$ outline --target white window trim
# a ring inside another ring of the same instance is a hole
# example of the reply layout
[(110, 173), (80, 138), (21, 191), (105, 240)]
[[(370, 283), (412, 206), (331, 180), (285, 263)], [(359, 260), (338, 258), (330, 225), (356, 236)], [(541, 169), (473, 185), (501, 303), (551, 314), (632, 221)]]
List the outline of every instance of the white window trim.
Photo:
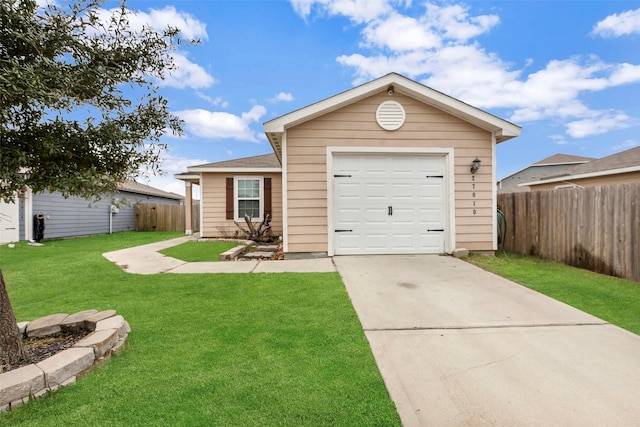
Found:
[(244, 221), (244, 217), (238, 217), (238, 191), (239, 187), (238, 182), (240, 180), (259, 180), (259, 218), (252, 218), (253, 221), (263, 221), (264, 201), (264, 176), (234, 176), (234, 217), (236, 221)]

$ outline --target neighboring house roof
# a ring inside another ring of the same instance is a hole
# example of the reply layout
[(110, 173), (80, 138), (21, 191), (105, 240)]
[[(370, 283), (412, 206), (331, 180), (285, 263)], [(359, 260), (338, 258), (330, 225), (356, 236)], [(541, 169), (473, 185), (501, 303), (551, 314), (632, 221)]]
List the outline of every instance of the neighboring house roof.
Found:
[(573, 165), (585, 163), (596, 159), (594, 158), (564, 154), (558, 153), (536, 162), (523, 168), (516, 171), (506, 176), (499, 180), (499, 182), (505, 180), (526, 170), (533, 167), (545, 166), (566, 165)]
[(589, 162), (595, 160), (595, 158), (579, 156), (558, 153), (537, 162), (531, 165), (532, 166), (546, 165), (567, 164), (577, 164)]
[(229, 160), (192, 166), (187, 168), (187, 174), (179, 174), (182, 175), (188, 175), (195, 172), (250, 172), (256, 170), (263, 172), (281, 172), (281, 164), (274, 153), (255, 156)]
[(529, 187), (519, 187), (520, 183), (539, 179), (543, 177), (556, 174), (560, 171), (564, 171), (568, 167), (585, 163), (596, 159), (588, 157), (557, 153), (525, 167), (504, 177), (498, 181), (499, 192), (508, 192), (529, 191)]
[(549, 176), (542, 177), (539, 179), (519, 185), (536, 185), (562, 181), (569, 179), (573, 180), (601, 176), (612, 175), (640, 171), (640, 147), (636, 147), (625, 151), (568, 168), (556, 174)]
[(118, 184), (120, 191), (123, 191), (138, 194), (147, 195), (171, 199), (178, 200), (183, 200), (185, 197), (174, 193), (164, 191), (141, 183), (131, 180), (124, 181), (126, 182)]
[(498, 143), (519, 136), (521, 128), (516, 125), (484, 111), (395, 73), (391, 73), (382, 77), (308, 106), (271, 120), (263, 124), (265, 133), (271, 144), (278, 159), (282, 159), (282, 137), (286, 129), (295, 126), (349, 105), (380, 92), (386, 92), (393, 87), (393, 92), (408, 96), (461, 119), (494, 134)]

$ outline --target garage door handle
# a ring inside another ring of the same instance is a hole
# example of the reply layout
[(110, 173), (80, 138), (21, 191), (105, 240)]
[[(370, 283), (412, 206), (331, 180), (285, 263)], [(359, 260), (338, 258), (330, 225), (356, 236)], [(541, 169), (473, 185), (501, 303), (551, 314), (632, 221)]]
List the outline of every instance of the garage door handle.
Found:
[(337, 178), (352, 177), (352, 175), (341, 175), (337, 174), (333, 176)]
[(337, 233), (342, 232), (351, 232), (354, 230), (348, 229), (337, 229), (333, 231)]
[(444, 178), (444, 176), (442, 175), (427, 175), (426, 178)]
[(444, 229), (429, 229), (426, 231), (431, 232), (444, 232)]
[(388, 206), (388, 216), (392, 216), (393, 214), (393, 210), (392, 206)]

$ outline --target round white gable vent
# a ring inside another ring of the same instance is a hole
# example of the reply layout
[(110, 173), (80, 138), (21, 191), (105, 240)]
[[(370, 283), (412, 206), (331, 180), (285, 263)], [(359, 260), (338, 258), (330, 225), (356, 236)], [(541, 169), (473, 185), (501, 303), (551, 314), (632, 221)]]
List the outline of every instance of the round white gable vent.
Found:
[(376, 116), (377, 123), (385, 130), (392, 131), (399, 129), (404, 124), (406, 116), (405, 111), (402, 105), (395, 101), (385, 101), (377, 107)]

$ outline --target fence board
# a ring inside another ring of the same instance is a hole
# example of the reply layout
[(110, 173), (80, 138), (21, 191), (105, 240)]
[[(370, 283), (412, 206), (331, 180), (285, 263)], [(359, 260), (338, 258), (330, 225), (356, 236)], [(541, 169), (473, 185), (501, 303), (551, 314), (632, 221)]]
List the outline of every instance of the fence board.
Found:
[(151, 203), (135, 204), (135, 231), (162, 231), (185, 232), (185, 209), (184, 205), (157, 204)]
[(501, 248), (511, 252), (533, 255), (579, 267), (640, 282), (640, 242), (638, 238), (640, 231), (640, 183), (609, 186), (498, 194), (498, 202), (507, 223), (507, 228)]

